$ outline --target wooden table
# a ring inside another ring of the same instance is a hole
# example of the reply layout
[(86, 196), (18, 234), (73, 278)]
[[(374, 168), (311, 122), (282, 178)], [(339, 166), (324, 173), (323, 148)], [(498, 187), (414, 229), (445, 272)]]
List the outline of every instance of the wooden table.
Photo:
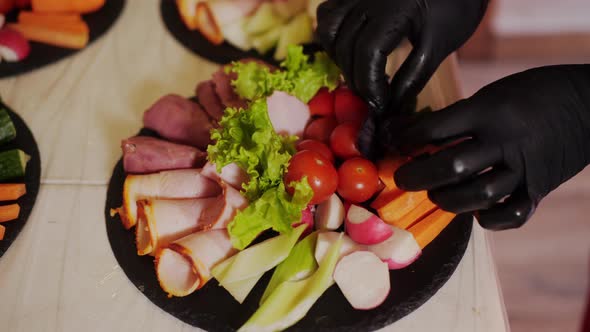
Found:
[[(141, 124), (141, 116), (144, 110), (159, 97), (170, 92), (191, 95), (197, 82), (209, 78), (217, 66), (188, 52), (169, 35), (160, 19), (157, 1), (129, 0), (121, 18), (106, 36), (77, 55), (56, 64), (22, 76), (0, 80), (0, 94), (26, 121), (37, 138), (41, 151), (43, 172), (41, 189), (34, 211), (22, 233), (5, 255), (0, 260), (0, 320), (3, 331), (189, 331), (196, 330), (159, 309), (140, 293), (125, 276), (114, 258), (106, 236), (103, 212), (107, 183), (114, 165), (120, 155), (120, 140), (136, 133)], [(383, 331), (507, 331), (502, 299), (488, 242), (482, 229), (476, 226), (465, 256), (453, 276), (435, 296), (420, 308)], [(421, 97), (421, 102), (439, 107), (458, 98), (452, 57), (433, 79)]]

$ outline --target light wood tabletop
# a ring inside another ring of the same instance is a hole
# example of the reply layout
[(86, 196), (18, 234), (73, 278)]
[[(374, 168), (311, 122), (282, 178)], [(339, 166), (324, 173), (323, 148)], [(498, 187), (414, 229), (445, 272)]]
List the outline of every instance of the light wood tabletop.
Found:
[[(193, 94), (196, 83), (207, 78), (217, 69), (216, 65), (187, 51), (167, 32), (159, 16), (159, 3), (155, 1), (128, 0), (124, 12), (110, 32), (85, 50), (58, 63), (24, 75), (0, 80), (0, 94), (5, 102), (24, 118), (36, 137), (42, 156), (42, 184), (35, 208), (23, 231), (0, 261), (0, 320), (3, 331), (188, 331), (199, 330), (183, 323), (151, 303), (127, 278), (115, 260), (106, 236), (104, 214), (106, 186), (116, 161), (120, 158), (120, 140), (136, 133), (140, 127), (142, 112), (163, 94), (174, 93), (189, 96)], [(388, 331), (490, 332), (507, 331), (504, 307), (487, 236), (476, 224), (465, 256), (451, 278), (429, 301), (414, 312), (383, 330)], [(450, 58), (443, 65), (420, 97), (420, 102), (437, 108), (456, 100), (460, 94), (454, 68), (454, 58)]]

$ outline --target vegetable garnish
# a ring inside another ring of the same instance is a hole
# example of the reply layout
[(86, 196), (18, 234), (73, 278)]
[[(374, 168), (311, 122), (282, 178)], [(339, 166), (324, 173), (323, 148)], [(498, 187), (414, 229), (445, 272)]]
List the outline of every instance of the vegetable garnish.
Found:
[(269, 96), (275, 91), (284, 91), (306, 103), (323, 87), (327, 87), (332, 92), (338, 85), (340, 74), (340, 70), (325, 53), (319, 52), (314, 55), (314, 61), (309, 63), (309, 57), (304, 54), (302, 46), (292, 46), (288, 48), (288, 54), (286, 60), (281, 63), (281, 69), (272, 71), (266, 66), (253, 61), (249, 62), (234, 62), (228, 67), (228, 71), (237, 74), (237, 78), (232, 83), (237, 94), (241, 97), (248, 100), (255, 100)]

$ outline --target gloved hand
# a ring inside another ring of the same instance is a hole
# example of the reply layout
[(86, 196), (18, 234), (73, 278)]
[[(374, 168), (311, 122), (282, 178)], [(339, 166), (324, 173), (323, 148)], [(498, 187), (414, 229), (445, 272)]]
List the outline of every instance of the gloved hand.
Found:
[[(444, 59), (463, 44), (476, 29), (487, 7), (488, 0), (328, 0), (319, 6), (317, 13), (318, 19), (317, 31), (320, 43), (341, 68), (350, 88), (364, 98), (374, 109), (362, 131), (359, 146), (366, 156), (369, 152), (370, 146), (376, 137), (372, 124), (378, 122), (385, 111), (395, 111), (418, 94)], [(413, 50), (393, 78), (390, 88), (385, 71), (387, 57), (398, 45), (405, 36), (413, 43)]]
[(416, 122), (389, 138), (389, 142), (403, 142), (401, 148), (406, 151), (428, 144), (440, 145), (443, 149), (431, 155), (423, 155), (400, 167), (394, 178), (401, 188), (412, 191), (428, 190), (430, 199), (442, 209), (457, 213), (469, 212), (474, 214), (483, 227), (496, 230), (519, 227), (527, 221), (543, 197), (580, 171), (590, 163), (590, 65), (564, 65), (533, 69), (504, 78), (485, 87), (470, 98), (458, 102), (441, 111), (422, 115)]

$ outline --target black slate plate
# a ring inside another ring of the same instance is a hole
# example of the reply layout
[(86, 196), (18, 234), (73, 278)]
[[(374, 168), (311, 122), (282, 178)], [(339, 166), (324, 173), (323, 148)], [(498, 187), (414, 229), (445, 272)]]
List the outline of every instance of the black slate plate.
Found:
[[(279, 64), (273, 58), (274, 49), (265, 54), (261, 54), (253, 50), (247, 52), (239, 49), (226, 42), (220, 45), (215, 45), (211, 43), (198, 31), (192, 31), (187, 28), (182, 21), (177, 8), (175, 1), (171, 0), (161, 0), (160, 5), (161, 16), (167, 29), (178, 42), (194, 53), (209, 60), (219, 64), (225, 64), (245, 58), (256, 58), (261, 59), (271, 64)], [(320, 49), (318, 45), (311, 44), (303, 46), (307, 54)]]
[[(311, 309), (304, 319), (290, 329), (290, 331), (373, 331), (388, 325), (407, 315), (431, 298), (451, 276), (464, 255), (470, 237), (472, 226), (472, 217), (468, 215), (460, 215), (424, 250), (420, 259), (406, 269), (391, 272), (392, 291), (386, 301), (376, 309), (365, 311), (353, 310), (336, 285), (331, 287)], [(152, 257), (141, 257), (136, 255), (134, 232), (125, 230), (118, 216), (110, 217), (110, 209), (122, 206), (122, 194), (125, 175), (121, 159), (115, 167), (108, 188), (105, 210), (106, 228), (110, 244), (117, 261), (132, 283), (151, 301), (165, 311), (190, 325), (210, 331), (236, 331), (254, 312), (258, 306), (258, 302), (271, 276), (271, 272), (265, 274), (243, 304), (238, 303), (212, 279), (205, 287), (186, 297), (180, 298), (168, 298), (166, 293), (160, 289), (156, 276)], [(154, 135), (146, 130), (142, 130), (139, 135)]]
[[(0, 62), (0, 78), (16, 75), (28, 72), (42, 67), (51, 64), (78, 52), (78, 50), (67, 49), (36, 42), (31, 42), (31, 52), (28, 58), (21, 62), (13, 63)], [(109, 30), (109, 29), (115, 22), (124, 8), (125, 0), (106, 0), (105, 4), (99, 11), (83, 16), (90, 29), (89, 45), (98, 39)], [(7, 17), (7, 21), (16, 21), (16, 11)]]
[[(20, 179), (14, 179), (6, 182), (12, 183), (19, 182), (25, 182), (27, 193), (16, 202), (20, 205), (20, 210), (19, 219), (2, 223), (6, 228), (4, 239), (0, 241), (0, 258), (4, 254), (15, 240), (25, 224), (34, 206), (39, 189), (41, 169), (39, 152), (37, 144), (33, 135), (27, 126), (21, 118), (0, 101), (0, 108), (6, 108), (17, 130), (17, 136), (15, 140), (7, 144), (0, 146), (0, 151), (10, 150), (16, 148), (20, 149), (27, 153), (31, 158), (27, 165), (26, 170), (25, 177)], [(0, 205), (10, 204), (13, 202), (0, 202)]]

